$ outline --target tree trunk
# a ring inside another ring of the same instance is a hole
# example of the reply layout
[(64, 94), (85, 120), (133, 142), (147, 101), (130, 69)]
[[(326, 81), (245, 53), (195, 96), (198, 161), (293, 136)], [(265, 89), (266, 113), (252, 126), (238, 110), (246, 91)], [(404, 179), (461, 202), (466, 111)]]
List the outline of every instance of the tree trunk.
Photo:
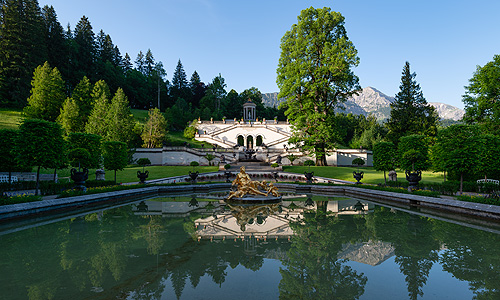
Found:
[(56, 174), (57, 168), (54, 169), (54, 174), (53, 178), (54, 184), (56, 181), (57, 172)]
[(11, 186), (12, 182), (12, 171), (9, 170), (9, 183)]
[(463, 173), (461, 173), (460, 176), (460, 184), (459, 195), (462, 195), (463, 187)]
[(444, 171), (443, 174), (444, 178), (444, 182), (446, 182), (446, 171)]
[(386, 171), (384, 169), (384, 177), (385, 185), (387, 185), (386, 175)]
[(35, 196), (39, 195), (38, 194), (39, 186), (39, 178), (40, 168), (42, 167), (38, 166), (37, 171), (36, 181)]
[[(325, 147), (324, 144), (320, 144), (315, 147), (316, 153), (316, 166), (327, 166), (326, 155)], [(320, 155), (317, 154), (320, 153)]]
[(115, 186), (117, 184), (116, 177), (116, 172), (118, 171), (114, 170), (114, 178)]

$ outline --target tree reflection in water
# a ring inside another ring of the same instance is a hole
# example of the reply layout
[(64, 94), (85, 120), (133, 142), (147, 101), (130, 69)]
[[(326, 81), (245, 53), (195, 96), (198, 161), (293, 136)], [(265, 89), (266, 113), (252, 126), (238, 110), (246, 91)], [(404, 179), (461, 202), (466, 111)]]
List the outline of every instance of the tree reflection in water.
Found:
[[(8, 299), (69, 299), (77, 294), (84, 298), (160, 299), (170, 290), (180, 299), (185, 289), (198, 287), (203, 277), (223, 288), (228, 285), (227, 278), (230, 271), (240, 266), (247, 270), (262, 271), (266, 258), (281, 261), (279, 293), (281, 299), (359, 299), (367, 290), (368, 277), (340, 258), (348, 245), (360, 245), (375, 242), (391, 245), (396, 263), (405, 279), (409, 300), (423, 297), (431, 268), (436, 264), (460, 280), (468, 282), (477, 299), (500, 299), (500, 235), (379, 207), (369, 213), (349, 215), (329, 212), (327, 205), (335, 203), (324, 198), (312, 197), (315, 204), (313, 209), (306, 209), (301, 218), (289, 224), (295, 233), (290, 242), (285, 239), (268, 239), (264, 242), (251, 237), (232, 239), (196, 239), (197, 229), (194, 220), (201, 218), (210, 218), (218, 208), (214, 205), (208, 213), (203, 210), (206, 204), (202, 202), (187, 215), (171, 216), (153, 215), (153, 206), (149, 205), (147, 211), (127, 206), (36, 227), (0, 236), (0, 265), (2, 296)], [(186, 208), (192, 198), (186, 197)], [(295, 212), (304, 209), (295, 205)], [(219, 210), (221, 214), (230, 212)]]

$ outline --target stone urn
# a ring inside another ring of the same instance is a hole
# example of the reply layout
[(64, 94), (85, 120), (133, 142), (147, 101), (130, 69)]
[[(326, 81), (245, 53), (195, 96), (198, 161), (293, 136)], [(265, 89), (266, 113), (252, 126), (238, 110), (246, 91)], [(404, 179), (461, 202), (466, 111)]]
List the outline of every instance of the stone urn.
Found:
[(279, 175), (277, 171), (273, 172), (272, 173), (273, 177), (276, 182), (278, 182)]
[(141, 184), (145, 184), (145, 181), (148, 177), (149, 173), (150, 172), (146, 170), (145, 172), (141, 172), (139, 169), (137, 172), (137, 176), (139, 179)]
[(312, 184), (312, 181), (314, 176), (314, 172), (304, 172), (304, 176), (306, 177), (307, 181), (308, 184)]
[(411, 171), (407, 170), (405, 171), (406, 179), (409, 184), (408, 190), (410, 191), (417, 188), (418, 184), (421, 179), (421, 173), (423, 173), (419, 170), (415, 171)]
[(364, 172), (359, 172), (353, 171), (353, 178), (357, 180), (356, 184), (363, 184), (359, 181), (363, 178)]
[(224, 175), (226, 178), (226, 183), (227, 183), (231, 182), (230, 177), (233, 175), (232, 172), (228, 171), (226, 171), (225, 170)]
[(83, 170), (82, 171), (78, 171), (74, 168), (72, 168), (70, 172), (71, 174), (71, 180), (73, 180), (75, 184), (75, 189), (79, 190), (86, 191), (85, 182), (88, 178), (88, 176), (89, 172), (87, 168), (83, 168)]
[(95, 173), (96, 177), (96, 181), (104, 181), (105, 179), (105, 170), (103, 169), (97, 169)]
[(193, 172), (189, 171), (189, 175), (191, 179), (192, 184), (193, 183), (196, 183), (196, 180), (199, 174), (199, 171)]

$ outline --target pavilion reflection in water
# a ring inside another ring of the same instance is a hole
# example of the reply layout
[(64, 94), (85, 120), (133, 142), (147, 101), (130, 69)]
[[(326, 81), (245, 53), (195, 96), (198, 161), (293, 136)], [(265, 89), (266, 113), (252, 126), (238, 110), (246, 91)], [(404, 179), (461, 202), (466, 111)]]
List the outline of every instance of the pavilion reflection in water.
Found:
[[(252, 255), (259, 243), (264, 243), (271, 239), (275, 240), (282, 239), (289, 240), (295, 235), (290, 225), (291, 221), (300, 221), (303, 217), (304, 212), (321, 210), (333, 216), (367, 214), (373, 211), (374, 204), (360, 200), (347, 198), (323, 197), (318, 202), (318, 197), (312, 197), (305, 195), (301, 198), (294, 197), (291, 201), (283, 201), (275, 204), (243, 205), (227, 204), (223, 200), (215, 201), (198, 201), (194, 194), (190, 202), (174, 202), (146, 201), (142, 204), (137, 206), (136, 215), (160, 215), (167, 218), (182, 217), (187, 217), (194, 213), (202, 216), (195, 220), (196, 236), (198, 240), (207, 239), (211, 241), (226, 240), (243, 241), (246, 254)], [(394, 255), (394, 247), (389, 243), (378, 241), (369, 241), (365, 243), (345, 244), (338, 255), (338, 259), (345, 259), (375, 266), (381, 263)]]

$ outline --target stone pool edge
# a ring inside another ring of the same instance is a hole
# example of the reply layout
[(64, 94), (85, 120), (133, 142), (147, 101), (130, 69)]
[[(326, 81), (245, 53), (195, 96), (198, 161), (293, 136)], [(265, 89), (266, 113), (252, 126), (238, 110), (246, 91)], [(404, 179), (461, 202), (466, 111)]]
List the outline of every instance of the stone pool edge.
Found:
[[(58, 211), (65, 211), (102, 204), (119, 202), (158, 195), (174, 193), (186, 193), (209, 192), (224, 189), (229, 191), (231, 183), (212, 183), (214, 184), (196, 185), (162, 186), (153, 186), (134, 189), (79, 196), (0, 206), (0, 221), (38, 215)], [(500, 206), (454, 200), (391, 192), (344, 186), (305, 185), (277, 183), (275, 185), (281, 190), (302, 193), (329, 194), (333, 195), (346, 196), (368, 200), (379, 201), (385, 203), (397, 203), (409, 206), (433, 209), (477, 217), (491, 220), (500, 221)]]

